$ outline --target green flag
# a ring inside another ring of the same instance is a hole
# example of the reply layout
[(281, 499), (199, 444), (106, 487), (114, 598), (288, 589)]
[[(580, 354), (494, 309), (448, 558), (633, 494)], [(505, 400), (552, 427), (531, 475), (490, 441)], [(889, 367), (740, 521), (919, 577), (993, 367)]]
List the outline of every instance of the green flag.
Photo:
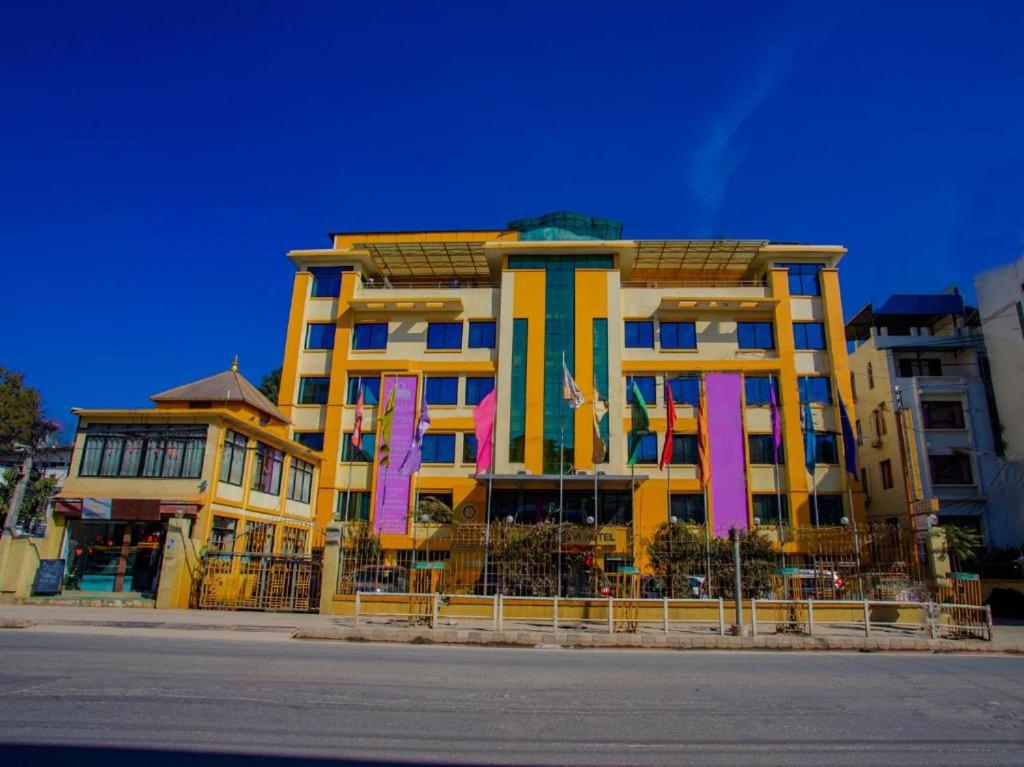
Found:
[(635, 465), (638, 455), (642, 437), (648, 433), (650, 423), (647, 405), (634, 379), (631, 388), (632, 397), (631, 416), (631, 428), (629, 434), (629, 453), (627, 465), (631, 466)]

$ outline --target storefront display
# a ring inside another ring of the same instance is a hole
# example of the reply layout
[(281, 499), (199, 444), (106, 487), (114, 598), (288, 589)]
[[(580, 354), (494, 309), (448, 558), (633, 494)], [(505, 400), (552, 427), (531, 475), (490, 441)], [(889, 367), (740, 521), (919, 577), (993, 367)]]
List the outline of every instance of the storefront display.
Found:
[(64, 589), (71, 591), (102, 592), (136, 592), (142, 594), (152, 594), (156, 590), (164, 532), (164, 522), (134, 521), (130, 522), (75, 520), (69, 521), (66, 539)]

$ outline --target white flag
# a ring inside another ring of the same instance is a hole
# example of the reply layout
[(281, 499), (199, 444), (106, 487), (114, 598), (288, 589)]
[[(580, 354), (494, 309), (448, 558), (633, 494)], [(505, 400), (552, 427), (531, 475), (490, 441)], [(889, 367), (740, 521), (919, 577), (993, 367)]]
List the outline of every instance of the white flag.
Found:
[(574, 410), (579, 408), (584, 403), (584, 396), (576, 383), (570, 374), (565, 362), (563, 352), (563, 399), (567, 401), (570, 408)]

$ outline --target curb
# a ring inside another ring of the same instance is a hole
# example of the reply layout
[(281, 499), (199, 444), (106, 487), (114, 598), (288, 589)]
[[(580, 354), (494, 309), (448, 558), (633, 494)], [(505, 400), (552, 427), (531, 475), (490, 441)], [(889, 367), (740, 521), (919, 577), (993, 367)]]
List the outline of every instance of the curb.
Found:
[(0, 628), (18, 629), (23, 628), (28, 628), (39, 624), (36, 620), (24, 618), (0, 618)]
[(620, 634), (585, 634), (570, 632), (505, 631), (491, 632), (418, 629), (360, 628), (298, 628), (292, 635), (293, 639), (334, 641), (453, 645), (547, 649), (625, 649), (719, 650), (824, 651), (968, 653), (1024, 655), (1024, 646), (995, 646), (979, 640), (963, 640), (884, 638), (761, 636), (752, 637), (712, 636), (679, 636)]

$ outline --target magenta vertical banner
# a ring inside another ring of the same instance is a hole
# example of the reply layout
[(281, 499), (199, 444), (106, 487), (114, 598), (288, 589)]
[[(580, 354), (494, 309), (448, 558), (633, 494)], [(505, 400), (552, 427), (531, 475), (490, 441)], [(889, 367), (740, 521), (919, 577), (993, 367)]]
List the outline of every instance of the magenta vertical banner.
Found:
[(377, 411), (379, 419), (390, 396), (391, 389), (395, 387), (395, 398), (390, 443), (390, 457), (388, 466), (379, 465), (381, 434), (377, 438), (377, 458), (374, 512), (374, 532), (388, 534), (407, 534), (411, 478), (399, 471), (410, 448), (415, 425), (415, 414), (417, 399), (417, 376), (385, 376)]
[(726, 536), (732, 527), (744, 530), (748, 529), (748, 519), (745, 454), (741, 389), (742, 377), (737, 373), (709, 373), (705, 376), (710, 452), (711, 474), (710, 493), (714, 532), (717, 537)]

